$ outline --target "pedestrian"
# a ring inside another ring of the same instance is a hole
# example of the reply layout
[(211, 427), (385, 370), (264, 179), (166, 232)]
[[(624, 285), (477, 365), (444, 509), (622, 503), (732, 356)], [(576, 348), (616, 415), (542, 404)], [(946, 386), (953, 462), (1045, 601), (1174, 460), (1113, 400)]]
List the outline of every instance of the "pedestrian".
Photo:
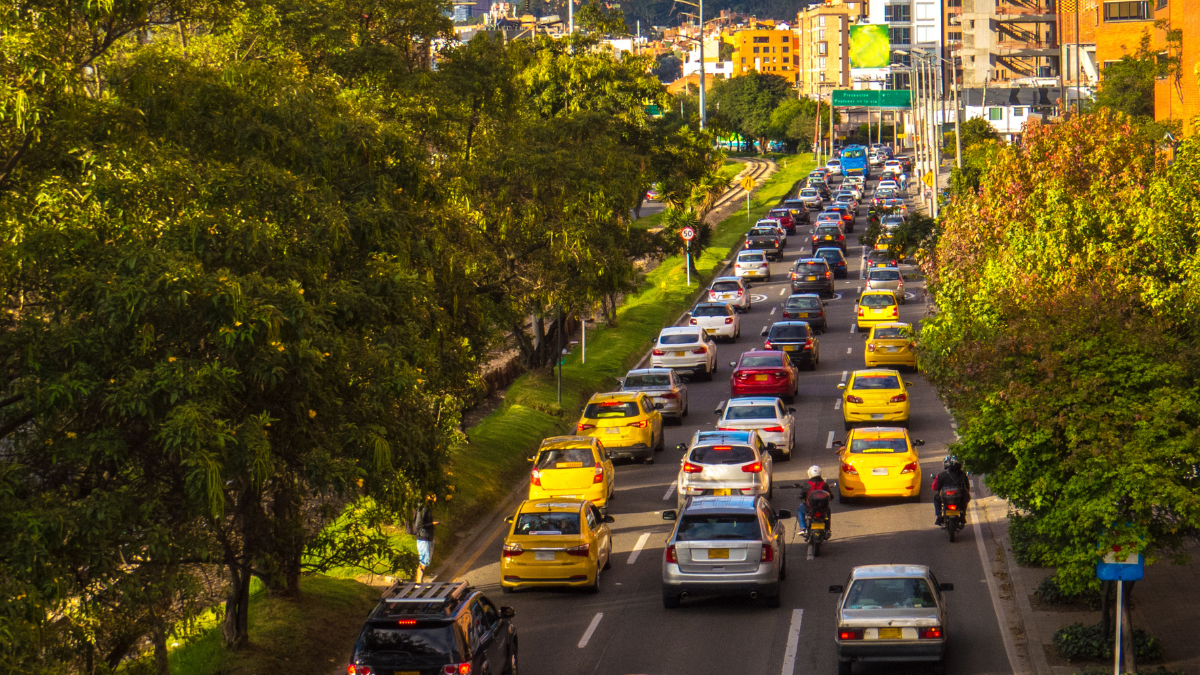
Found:
[(425, 569), (431, 564), (434, 547), (434, 530), (439, 521), (433, 520), (433, 510), (437, 499), (436, 494), (430, 494), (418, 512), (415, 520), (416, 530), (417, 549), (419, 558), (414, 580), (417, 584), (423, 581)]

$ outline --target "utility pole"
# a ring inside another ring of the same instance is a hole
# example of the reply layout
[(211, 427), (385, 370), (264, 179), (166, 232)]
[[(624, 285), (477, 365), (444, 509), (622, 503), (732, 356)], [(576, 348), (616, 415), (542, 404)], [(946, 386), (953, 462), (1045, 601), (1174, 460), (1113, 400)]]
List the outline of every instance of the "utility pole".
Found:
[(1080, 31), (1080, 25), (1079, 2), (1076, 0), (1074, 3), (1075, 14), (1074, 19), (1075, 47), (1076, 55), (1075, 61), (1076, 69), (1076, 112), (1081, 114), (1081, 51), (1079, 31)]
[(705, 56), (704, 33), (703, 6), (703, 0), (699, 0), (698, 5), (699, 15), (698, 19), (699, 23), (700, 64), (699, 93), (700, 119), (700, 128), (705, 130), (707, 121), (706, 110), (706, 97)]
[(568, 0), (569, 35), (574, 33), (574, 29), (573, 10), (574, 0)]
[(954, 96), (956, 155), (956, 166), (960, 171), (962, 168), (962, 150), (961, 127), (962, 110), (961, 109), (961, 97), (958, 80), (957, 67), (952, 61), (952, 69), (954, 80)]

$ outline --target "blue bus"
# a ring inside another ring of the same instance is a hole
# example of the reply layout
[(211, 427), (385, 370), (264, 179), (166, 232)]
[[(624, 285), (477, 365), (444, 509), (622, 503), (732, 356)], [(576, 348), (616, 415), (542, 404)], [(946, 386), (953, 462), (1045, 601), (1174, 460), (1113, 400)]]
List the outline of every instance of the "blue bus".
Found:
[(843, 176), (861, 176), (865, 179), (869, 178), (868, 150), (864, 146), (858, 145), (852, 145), (846, 147), (842, 152), (840, 157)]

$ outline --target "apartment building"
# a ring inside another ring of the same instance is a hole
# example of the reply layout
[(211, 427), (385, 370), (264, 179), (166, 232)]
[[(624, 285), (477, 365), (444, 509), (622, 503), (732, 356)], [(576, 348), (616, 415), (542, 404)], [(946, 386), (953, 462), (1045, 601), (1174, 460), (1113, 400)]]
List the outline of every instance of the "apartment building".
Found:
[(856, 8), (865, 7), (863, 3), (840, 3), (814, 5), (798, 11), (796, 29), (799, 39), (799, 48), (795, 62), (798, 68), (797, 86), (802, 95), (817, 98), (835, 88), (850, 88), (849, 27), (852, 22), (860, 18)]
[(797, 81), (799, 40), (796, 34), (785, 26), (777, 28), (740, 30), (733, 34), (734, 51), (732, 57), (734, 75), (744, 75), (752, 71), (782, 76), (794, 85)]
[(854, 73), (850, 75), (861, 83), (854, 88), (870, 88), (909, 89), (911, 78), (910, 72), (911, 58), (908, 54), (895, 54), (896, 50), (908, 50), (916, 46), (943, 57), (943, 0), (868, 0), (866, 23), (887, 25), (889, 29), (893, 67), (880, 74)]
[[(1062, 59), (1059, 38), (1059, 11), (1054, 0), (944, 0), (947, 13), (946, 38), (950, 53), (962, 57), (958, 75), (964, 86), (1007, 85), (1056, 86)], [(1093, 2), (1097, 0), (1059, 0), (1059, 6), (1065, 2)]]

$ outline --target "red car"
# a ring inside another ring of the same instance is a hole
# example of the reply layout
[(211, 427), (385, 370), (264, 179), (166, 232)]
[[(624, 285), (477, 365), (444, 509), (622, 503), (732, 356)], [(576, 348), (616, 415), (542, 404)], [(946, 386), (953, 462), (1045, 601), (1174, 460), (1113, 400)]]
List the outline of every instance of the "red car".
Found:
[(755, 350), (743, 353), (738, 361), (729, 363), (734, 370), (730, 380), (731, 388), (731, 397), (772, 395), (781, 397), (788, 402), (793, 401), (798, 389), (798, 371), (784, 353), (779, 351)]
[(767, 218), (778, 220), (789, 235), (795, 233), (795, 220), (789, 208), (778, 208), (769, 211)]

